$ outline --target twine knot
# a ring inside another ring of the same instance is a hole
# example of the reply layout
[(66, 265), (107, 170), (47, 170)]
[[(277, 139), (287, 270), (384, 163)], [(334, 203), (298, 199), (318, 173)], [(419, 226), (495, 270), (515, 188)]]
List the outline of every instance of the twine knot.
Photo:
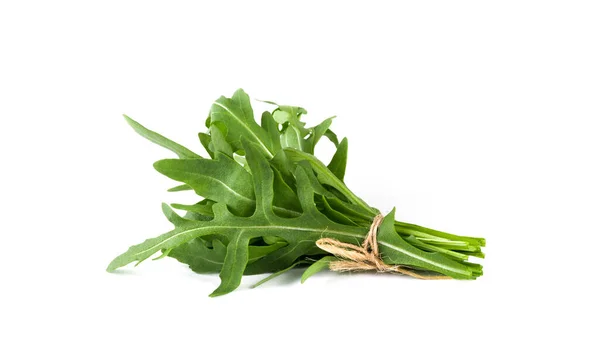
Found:
[(353, 271), (372, 271), (398, 273), (414, 277), (420, 279), (449, 279), (451, 277), (435, 275), (425, 275), (419, 274), (402, 265), (387, 265), (381, 258), (378, 247), (377, 238), (378, 229), (384, 219), (383, 215), (378, 214), (373, 220), (368, 233), (365, 238), (361, 246), (342, 242), (332, 238), (321, 238), (316, 243), (319, 248), (334, 255), (340, 259), (329, 264), (330, 270), (342, 272)]

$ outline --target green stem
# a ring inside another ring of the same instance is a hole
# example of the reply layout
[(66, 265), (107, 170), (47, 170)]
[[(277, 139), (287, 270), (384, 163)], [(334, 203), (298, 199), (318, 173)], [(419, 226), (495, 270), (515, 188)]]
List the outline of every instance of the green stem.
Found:
[(416, 237), (436, 239), (445, 239), (453, 241), (461, 241), (469, 243), (469, 245), (480, 247), (485, 247), (485, 239), (483, 238), (471, 237), (455, 235), (435, 230), (412, 224), (396, 221), (395, 226), (397, 232), (404, 235), (412, 235)]
[(429, 252), (438, 252), (459, 260), (464, 261), (468, 259), (468, 255), (437, 246), (434, 246), (420, 241), (413, 236), (408, 236), (403, 238), (414, 246)]

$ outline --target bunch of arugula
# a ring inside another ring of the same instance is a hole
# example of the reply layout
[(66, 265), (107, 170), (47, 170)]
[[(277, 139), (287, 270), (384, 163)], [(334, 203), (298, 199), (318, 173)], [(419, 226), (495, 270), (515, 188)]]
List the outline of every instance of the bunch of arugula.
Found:
[[(373, 219), (379, 212), (350, 191), (343, 181), (346, 167), (348, 144), (346, 139), (339, 141), (335, 133), (329, 129), (333, 118), (329, 118), (309, 129), (300, 117), (307, 112), (301, 107), (275, 105), (274, 112), (263, 112), (259, 125), (255, 120), (248, 95), (240, 88), (231, 98), (221, 97), (213, 103), (206, 125), (208, 132), (199, 134), (199, 140), (211, 158), (205, 158), (157, 133), (149, 130), (127, 116), (126, 120), (139, 134), (177, 154), (180, 159), (163, 159), (154, 164), (155, 169), (166, 176), (182, 183), (168, 191), (192, 190), (203, 199), (194, 205), (172, 204), (173, 208), (187, 212), (180, 216), (166, 204), (162, 205), (164, 214), (174, 226), (173, 230), (134, 246), (113, 260), (107, 268), (109, 272), (133, 262), (140, 263), (158, 252), (184, 263), (197, 273), (220, 273), (221, 284), (210, 296), (219, 296), (235, 290), (240, 284), (243, 275), (273, 273), (266, 280), (299, 265), (308, 266), (302, 277), (302, 282), (337, 259), (316, 246), (316, 241), (325, 236), (347, 243), (360, 244), (367, 233)], [(454, 235), (415, 225), (396, 221), (392, 210), (383, 220), (377, 236), (382, 259), (386, 264), (397, 265), (435, 275), (444, 275), (457, 279), (474, 279), (482, 275), (482, 265), (467, 262), (469, 256), (484, 257), (481, 249), (485, 244), (485, 239)], [(315, 146), (324, 136), (336, 145), (336, 152), (327, 166), (314, 156)]]

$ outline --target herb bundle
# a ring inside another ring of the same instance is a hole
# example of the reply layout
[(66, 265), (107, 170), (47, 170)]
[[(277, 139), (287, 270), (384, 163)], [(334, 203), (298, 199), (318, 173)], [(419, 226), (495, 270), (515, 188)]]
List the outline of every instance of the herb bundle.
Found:
[[(174, 152), (180, 158), (157, 161), (154, 166), (157, 171), (181, 183), (168, 191), (192, 190), (203, 199), (194, 205), (162, 204), (164, 215), (174, 226), (173, 230), (134, 246), (113, 260), (107, 268), (109, 272), (133, 262), (139, 263), (159, 252), (186, 264), (196, 273), (220, 273), (221, 283), (211, 296), (223, 295), (237, 289), (244, 275), (271, 273), (263, 282), (297, 266), (307, 267), (301, 281), (328, 267), (339, 270), (388, 270), (423, 278), (448, 277), (458, 279), (474, 279), (482, 275), (482, 265), (467, 262), (469, 256), (484, 257), (482, 249), (486, 241), (482, 238), (459, 236), (394, 220), (394, 210), (384, 217), (352, 192), (344, 183), (348, 146), (347, 138), (340, 141), (330, 128), (333, 118), (328, 118), (317, 126), (309, 127), (301, 120), (306, 111), (301, 107), (274, 105), (274, 111), (262, 113), (260, 124), (256, 123), (248, 95), (240, 88), (231, 98), (221, 97), (213, 103), (206, 125), (208, 132), (197, 134), (209, 157), (203, 157), (126, 117), (127, 122), (142, 136)], [(336, 152), (327, 166), (314, 155), (315, 145), (325, 137), (336, 146)], [(176, 213), (172, 208), (186, 212), (183, 216)]]

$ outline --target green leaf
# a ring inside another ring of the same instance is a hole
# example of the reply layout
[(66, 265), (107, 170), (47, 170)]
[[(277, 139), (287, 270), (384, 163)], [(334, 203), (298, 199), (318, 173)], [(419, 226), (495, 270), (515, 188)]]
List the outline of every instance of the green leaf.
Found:
[(345, 137), (338, 146), (336, 151), (331, 161), (327, 167), (339, 180), (343, 181), (345, 175), (347, 158), (348, 148), (348, 142)]
[(334, 118), (337, 116), (333, 116), (326, 119), (319, 124), (313, 128), (314, 136), (314, 145), (316, 145), (329, 129), (332, 123)]
[(274, 178), (274, 210), (279, 216), (286, 217), (295, 217), (301, 215), (301, 207), (296, 193), (284, 180), (280, 172), (273, 168)]
[(179, 144), (157, 133), (146, 128), (134, 120), (130, 118), (126, 115), (123, 115), (128, 124), (139, 134), (144, 137), (150, 141), (163, 147), (170, 150), (175, 153), (181, 158), (202, 158), (199, 155)]
[[(192, 187), (197, 194), (212, 200), (226, 203), (231, 210), (238, 215), (247, 216), (254, 210), (255, 204), (254, 188), (251, 175), (242, 167), (232, 159), (218, 151), (214, 160), (202, 159), (189, 160), (173, 159), (162, 160), (155, 163), (156, 170), (173, 179), (183, 182)], [(273, 208), (280, 216), (291, 217), (300, 215), (300, 206), (295, 193), (283, 180), (278, 171), (275, 175), (275, 189), (277, 193)], [(198, 210), (193, 206), (178, 204), (172, 206), (179, 209), (197, 212), (206, 215), (203, 207)]]
[(199, 214), (212, 217), (213, 215), (212, 207), (215, 202), (211, 200), (205, 199), (193, 205), (176, 204), (171, 204), (173, 208), (190, 212), (198, 213)]
[(270, 139), (271, 144), (274, 152), (278, 152), (281, 150), (280, 137), (280, 133), (277, 124), (270, 112), (264, 112), (261, 117), (261, 126), (267, 133)]
[(320, 209), (327, 217), (336, 222), (347, 225), (351, 225), (358, 226), (358, 224), (348, 217), (340, 212), (336, 211), (329, 203), (325, 197), (319, 196), (318, 201), (323, 205)]
[(323, 253), (314, 243), (326, 233), (330, 237), (345, 242), (354, 243), (365, 236), (368, 228), (341, 225), (330, 220), (317, 210), (314, 200), (314, 192), (309, 183), (307, 173), (299, 166), (295, 172), (298, 183), (298, 196), (303, 211), (301, 216), (293, 218), (282, 218), (273, 213), (273, 185), (274, 175), (271, 167), (255, 144), (246, 143), (244, 148), (252, 173), (253, 183), (258, 197), (254, 214), (249, 217), (236, 216), (229, 212), (224, 203), (217, 203), (213, 205), (214, 218), (209, 221), (193, 221), (156, 238), (149, 239), (138, 245), (130, 247), (127, 251), (113, 260), (107, 269), (111, 271), (135, 261), (141, 262), (162, 249), (173, 249), (196, 238), (211, 235), (225, 236), (231, 241), (238, 240), (233, 247), (228, 246), (228, 251), (232, 248), (232, 255), (239, 256), (228, 260), (235, 262), (235, 266), (229, 266), (224, 275), (226, 283), (217, 294), (230, 290), (236, 281), (243, 255), (242, 246), (248, 247), (248, 240), (254, 237), (267, 236), (277, 236), (285, 240), (287, 245), (248, 265), (247, 274), (269, 271), (277, 271), (288, 267), (303, 255), (317, 255)]
[(195, 238), (173, 249), (168, 256), (178, 260), (178, 261), (188, 265), (190, 269), (197, 273), (216, 273), (220, 272), (225, 259), (227, 248), (220, 240), (216, 239), (212, 241), (212, 248), (209, 248), (206, 241), (201, 238)]
[(332, 123), (335, 116), (326, 119), (315, 127), (309, 129), (311, 132), (311, 136), (307, 139), (307, 143), (305, 146), (306, 150), (305, 151), (311, 154), (314, 154), (314, 150), (316, 146), (320, 140), (325, 134), (328, 130)]
[(225, 132), (227, 132), (227, 128), (223, 126), (221, 122), (216, 122), (211, 125), (210, 130), (211, 142), (210, 146), (213, 152), (220, 152), (230, 157), (233, 157), (233, 150), (230, 144), (226, 140), (225, 136)]
[[(324, 253), (316, 245), (316, 241), (326, 233), (328, 237), (332, 237), (344, 242), (353, 243), (364, 238), (368, 227), (356, 227), (362, 234), (348, 235), (333, 237), (339, 233), (338, 228), (351, 229), (352, 227), (335, 223), (320, 212), (316, 207), (314, 200), (314, 190), (309, 181), (308, 172), (301, 167), (297, 167), (295, 175), (298, 183), (298, 196), (300, 200), (303, 212), (301, 217), (293, 219), (287, 219), (287, 222), (299, 222), (306, 219), (305, 226), (319, 225), (324, 228), (319, 235), (307, 231), (292, 243), (288, 240), (289, 245), (265, 257), (248, 267), (246, 274), (257, 274), (265, 271), (275, 272), (288, 266), (303, 256), (320, 255)], [(273, 234), (286, 238), (284, 231), (277, 234)]]
[(198, 133), (198, 135), (200, 142), (205, 149), (205, 150), (211, 158), (214, 158), (214, 152), (212, 151), (211, 144), (212, 139), (210, 135), (205, 133)]
[[(305, 128), (305, 122), (301, 121), (301, 116), (308, 113), (304, 108), (296, 106), (280, 105), (271, 101), (263, 101), (267, 103), (278, 106), (273, 112), (272, 116), (275, 122), (282, 125), (281, 137), (280, 142), (283, 147), (291, 147), (312, 153), (314, 150), (314, 145), (317, 143), (314, 140), (314, 128), (309, 129)], [(312, 133), (311, 138), (307, 139), (303, 138)]]
[(164, 203), (162, 205), (162, 210), (165, 216), (172, 224), (176, 226), (181, 226), (191, 221), (188, 220), (183, 218), (173, 211), (169, 205)]
[(221, 283), (218, 288), (210, 294), (211, 297), (220, 296), (229, 293), (234, 290), (240, 285), (244, 270), (246, 267), (248, 260), (248, 248), (249, 238), (244, 235), (244, 230), (240, 230), (237, 236), (236, 236), (229, 242), (223, 266), (219, 275), (221, 279)]
[(197, 194), (209, 199), (226, 203), (235, 213), (248, 216), (254, 209), (255, 201), (251, 175), (232, 159), (217, 151), (214, 160), (204, 159), (168, 159), (159, 161), (154, 164), (156, 170), (172, 179), (180, 181), (192, 187)]
[(300, 120), (301, 115), (308, 113), (304, 108), (296, 106), (282, 105), (278, 105), (277, 103), (270, 101), (263, 101), (263, 102), (278, 106), (273, 112), (273, 117), (277, 123), (281, 124), (285, 124), (287, 123), (301, 130), (305, 135), (309, 132), (304, 130), (305, 123)]
[(177, 227), (173, 230), (157, 237), (156, 238), (148, 239), (142, 243), (131, 247), (124, 253), (118, 256), (111, 262), (107, 268), (107, 272), (111, 272), (132, 262), (137, 261), (140, 263), (162, 249), (172, 249), (194, 238), (201, 236), (199, 223), (194, 223)]
[(356, 223), (370, 225), (374, 217), (374, 215), (370, 213), (366, 213), (365, 210), (356, 205), (343, 201), (337, 197), (333, 195), (326, 195), (325, 198), (330, 206), (335, 210), (343, 214), (350, 219)]
[(255, 143), (268, 158), (272, 158), (274, 155), (268, 133), (255, 122), (253, 113), (248, 96), (243, 90), (239, 89), (234, 94), (231, 99), (222, 96), (212, 104), (210, 117), (212, 123), (221, 122), (227, 127), (226, 139), (235, 151), (242, 149), (241, 139), (243, 137), (251, 142)]
[(294, 148), (299, 150), (304, 151), (304, 140), (302, 135), (299, 129), (293, 126), (288, 126), (284, 133), (281, 137), (281, 146), (284, 148)]
[(286, 148), (285, 151), (289, 159), (294, 162), (299, 162), (304, 160), (309, 163), (316, 174), (318, 179), (321, 184), (330, 186), (338, 191), (345, 196), (347, 200), (360, 207), (367, 213), (372, 214), (374, 217), (377, 213), (377, 210), (370, 207), (361, 199), (348, 189), (348, 187), (335, 175), (320, 161), (313, 155), (291, 148)]
[(272, 244), (264, 246), (249, 246), (249, 257), (248, 264), (252, 263), (281, 248), (287, 246), (287, 242), (283, 241), (279, 241)]
[(189, 211), (187, 211), (183, 218), (194, 221), (208, 221), (212, 219), (212, 216), (206, 216), (195, 212)]
[(193, 190), (191, 187), (186, 184), (182, 184), (184, 185), (179, 185), (175, 187), (171, 188), (166, 191), (170, 192), (175, 192), (184, 191)]
[(333, 131), (329, 130), (327, 130), (324, 135), (326, 137), (337, 147), (339, 144), (339, 142), (337, 136)]
[(324, 197), (335, 197), (335, 195), (325, 188), (318, 180), (312, 171), (312, 167), (308, 161), (300, 161), (296, 162), (297, 167), (301, 167), (308, 173), (307, 175), (309, 183), (316, 194), (321, 195)]
[(333, 256), (325, 256), (319, 260), (314, 263), (306, 269), (301, 278), (301, 283), (303, 283), (309, 278), (315, 274), (325, 269), (329, 268), (330, 261), (331, 262), (333, 262), (338, 260), (338, 258)]
[(278, 171), (282, 176), (287, 185), (291, 187), (295, 186), (296, 182), (293, 173), (295, 168), (292, 163), (288, 158), (286, 154), (283, 150), (279, 150), (275, 155), (269, 162), (273, 168), (273, 169)]
[[(226, 247), (221, 240), (217, 238), (212, 240), (212, 248), (208, 246), (208, 242), (201, 238), (196, 238), (175, 248), (170, 252), (169, 257), (175, 258), (180, 262), (188, 265), (190, 269), (197, 273), (216, 273), (220, 272), (225, 260), (226, 252)], [(248, 246), (248, 265), (271, 253), (287, 245), (287, 242), (277, 242), (273, 244), (265, 246)]]

